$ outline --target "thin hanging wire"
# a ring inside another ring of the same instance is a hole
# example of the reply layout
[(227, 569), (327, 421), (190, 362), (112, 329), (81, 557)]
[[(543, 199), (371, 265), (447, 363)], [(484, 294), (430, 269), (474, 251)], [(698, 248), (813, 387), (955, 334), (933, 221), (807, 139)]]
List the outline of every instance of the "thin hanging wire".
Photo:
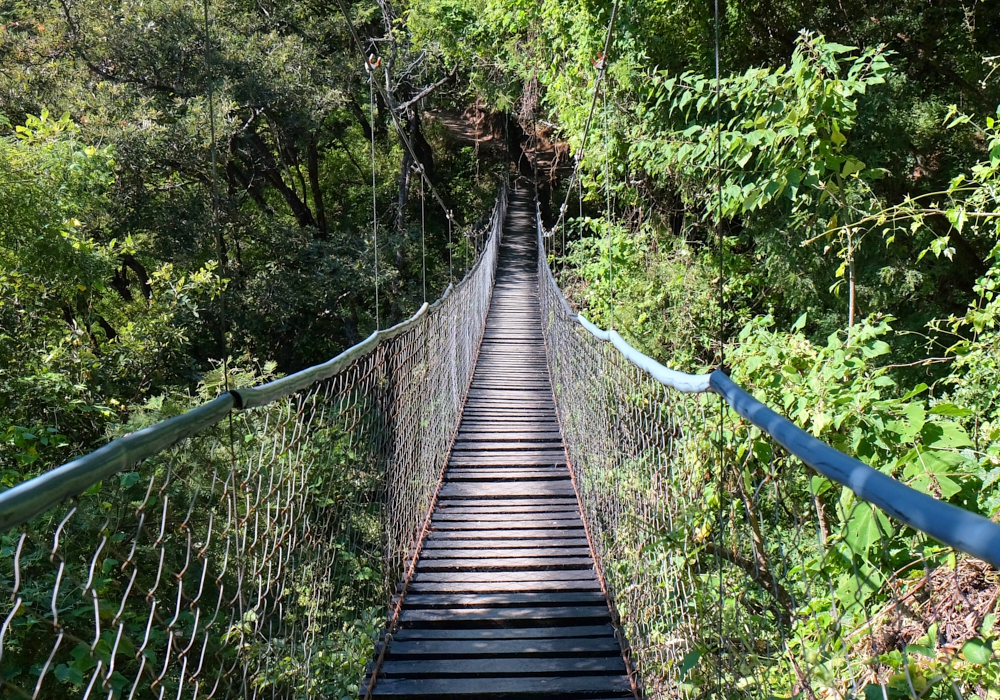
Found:
[(375, 305), (376, 331), (380, 329), (379, 300), (378, 234), (377, 189), (376, 177), (375, 124), (375, 105), (374, 92), (375, 68), (381, 61), (373, 63), (374, 56), (370, 54), (365, 63), (365, 68), (368, 73), (370, 90), (371, 152), (372, 180), (373, 233), (374, 255)]
[(721, 156), (722, 151), (721, 106), (720, 38), (720, 25), (718, 0), (714, 0), (715, 26), (715, 60), (716, 116), (716, 213), (715, 220), (719, 270), (717, 290), (719, 305), (718, 328), (718, 366), (724, 365), (724, 296), (725, 292), (724, 283), (725, 276), (724, 243), (721, 223), (722, 209), (722, 179)]
[[(721, 93), (719, 0), (714, 0), (714, 14), (716, 114), (716, 210), (715, 222), (719, 261), (718, 290), (719, 315), (718, 320), (718, 366), (722, 365), (724, 361), (723, 334), (724, 270), (722, 234), (721, 223), (721, 185), (722, 181), (721, 158)], [(726, 407), (725, 402), (720, 395), (718, 406), (718, 435), (716, 471), (717, 475), (716, 496), (718, 503), (713, 538), (717, 552), (721, 552), (724, 545), (722, 541), (725, 514), (723, 494), (725, 470), (725, 419)], [(724, 628), (725, 582), (722, 558), (717, 553), (716, 558), (718, 577), (718, 603), (716, 619), (717, 633), (719, 639), (723, 638)], [(716, 663), (716, 674), (717, 694), (723, 695), (722, 663)]]
[[(426, 250), (425, 211), (425, 196), (423, 178), (419, 178), (421, 203), (421, 252), (422, 272), (421, 272), (423, 296), (423, 302), (426, 303), (427, 299), (426, 270)], [(422, 165), (418, 166), (422, 170)]]
[[(405, 130), (400, 123), (396, 111), (397, 105), (388, 90), (388, 85), (384, 87), (378, 84), (374, 79), (374, 70), (371, 70), (371, 83), (378, 91), (384, 100), (394, 127), (401, 141), (408, 152), (414, 163), (422, 164), (410, 139)], [(355, 27), (349, 11), (343, 0), (339, 0), (338, 5), (345, 19), (349, 32), (356, 47), (363, 56), (372, 56), (371, 54), (367, 54)], [(429, 191), (447, 216), (450, 212), (438, 190), (429, 179), (425, 168), (422, 167), (420, 171), (421, 178), (425, 181)], [(379, 58), (376, 62), (376, 67), (382, 63)], [(369, 39), (369, 46), (373, 41)]]
[(609, 274), (609, 301), (610, 329), (614, 329), (614, 280), (613, 253), (612, 249), (613, 241), (612, 229), (614, 225), (614, 214), (612, 205), (609, 122), (607, 104), (607, 82), (603, 87), (603, 112), (604, 122), (605, 168), (606, 212), (606, 233), (608, 253)]
[[(218, 221), (219, 197), (217, 170), (218, 151), (214, 104), (214, 81), (211, 57), (209, 0), (203, 0), (203, 10), (205, 45), (205, 63), (208, 86), (208, 97), (210, 140), (212, 197), (211, 224), (215, 234), (221, 276), (225, 279), (227, 270), (225, 244), (222, 231)], [(223, 363), (223, 382), (225, 391), (229, 392), (228, 354), (229, 356), (226, 294), (224, 290), (220, 296), (220, 322), (222, 326)]]
[(453, 264), (452, 235), (452, 213), (449, 209), (446, 213), (448, 224), (448, 249), (449, 271), (449, 279), (450, 283), (454, 283)]
[(568, 184), (564, 201), (560, 208), (558, 218), (552, 229), (553, 231), (563, 224), (573, 186), (579, 176), (579, 171), (583, 161), (588, 138), (602, 81), (606, 73), (614, 25), (619, 5), (619, 0), (615, 0), (607, 28), (603, 52), (599, 54), (595, 64), (598, 70), (594, 85), (594, 90), (581, 144), (580, 149), (577, 154), (576, 163)]

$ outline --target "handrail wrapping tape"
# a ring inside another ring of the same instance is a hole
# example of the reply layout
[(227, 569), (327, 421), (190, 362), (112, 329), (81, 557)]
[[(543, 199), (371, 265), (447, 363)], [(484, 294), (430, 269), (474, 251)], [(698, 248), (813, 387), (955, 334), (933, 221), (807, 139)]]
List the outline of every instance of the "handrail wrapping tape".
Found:
[(0, 493), (0, 532), (4, 532), (31, 519), (68, 498), (79, 495), (95, 484), (159, 452), (173, 444), (219, 422), (228, 415), (234, 406), (233, 395), (224, 394), (216, 399), (177, 416), (119, 438), (93, 452), (51, 470)]
[(920, 492), (839, 451), (807, 433), (757, 400), (737, 385), (721, 371), (717, 370), (710, 375), (711, 388), (728, 402), (736, 412), (769, 435), (789, 452), (820, 473), (854, 492), (859, 498), (878, 507), (894, 518), (954, 548), (972, 555), (1000, 568), (1000, 526), (986, 518)]

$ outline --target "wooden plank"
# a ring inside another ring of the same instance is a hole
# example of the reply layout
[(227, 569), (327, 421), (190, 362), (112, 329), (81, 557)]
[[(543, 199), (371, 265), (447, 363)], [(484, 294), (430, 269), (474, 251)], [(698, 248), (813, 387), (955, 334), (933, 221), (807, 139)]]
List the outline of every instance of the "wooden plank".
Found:
[(532, 539), (541, 539), (554, 542), (555, 540), (584, 538), (585, 534), (581, 529), (528, 529), (520, 530), (510, 528), (509, 524), (504, 524), (504, 527), (490, 530), (442, 530), (432, 531), (428, 538), (432, 540), (459, 539), (475, 540)]
[(521, 551), (525, 549), (554, 548), (589, 548), (589, 543), (584, 537), (553, 540), (545, 539), (505, 540), (445, 539), (428, 540), (423, 548), (427, 551), (433, 551), (455, 549), (478, 549), (489, 548), (489, 552), (499, 548)]
[(470, 450), (453, 451), (450, 462), (454, 464), (458, 463), (458, 458), (464, 460), (481, 460), (485, 461), (494, 460), (509, 461), (513, 464), (520, 466), (527, 466), (529, 460), (542, 459), (551, 460), (556, 464), (561, 464), (565, 462), (565, 452), (561, 447), (550, 447), (543, 445), (520, 445), (518, 446), (503, 446), (495, 448), (484, 448), (476, 447)]
[(545, 449), (535, 448), (533, 449), (509, 449), (477, 450), (470, 452), (453, 452), (449, 460), (449, 464), (454, 466), (471, 465), (499, 465), (522, 466), (545, 465), (566, 465), (566, 456), (563, 449)]
[(536, 699), (540, 696), (550, 697), (595, 698), (611, 693), (616, 697), (631, 697), (631, 690), (627, 676), (603, 676), (502, 678), (491, 678), (486, 685), (482, 679), (386, 679), (377, 683), (372, 690), (372, 696), (389, 700), (403, 700), (409, 698), (438, 697), (464, 697), (492, 700), (502, 698), (510, 700), (521, 700)]
[(404, 677), (415, 678), (466, 676), (464, 677), (501, 676), (507, 677), (549, 675), (625, 674), (624, 661), (619, 657), (561, 658), (523, 658), (485, 657), (487, 658), (407, 661), (390, 661), (385, 663), (379, 677), (388, 678)]
[(405, 609), (400, 612), (399, 621), (401, 625), (408, 626), (415, 624), (443, 624), (456, 626), (474, 623), (509, 623), (509, 624), (544, 621), (550, 624), (568, 623), (572, 621), (605, 620), (611, 618), (606, 604), (588, 606), (514, 607), (454, 608), (445, 610), (425, 609)]
[(582, 520), (578, 512), (571, 511), (567, 512), (553, 512), (549, 510), (538, 512), (523, 512), (515, 515), (507, 512), (493, 513), (486, 513), (479, 511), (470, 513), (456, 512), (451, 509), (440, 509), (433, 515), (432, 524), (440, 522), (508, 522), (512, 520), (516, 520), (521, 523), (543, 523), (547, 521), (565, 521), (578, 523), (582, 525)]
[(556, 441), (561, 440), (561, 435), (558, 431), (546, 432), (542, 430), (528, 431), (515, 431), (505, 425), (493, 432), (482, 430), (476, 431), (461, 427), (455, 445), (475, 445), (482, 442), (488, 443), (492, 441), (503, 440), (503, 444), (512, 444)]
[(473, 451), (490, 451), (497, 450), (518, 452), (523, 451), (543, 450), (547, 451), (558, 450), (562, 451), (562, 443), (557, 439), (504, 439), (502, 435), (490, 434), (481, 440), (472, 440), (461, 438), (454, 443), (453, 453), (461, 453)]
[(424, 582), (418, 581), (410, 584), (409, 591), (427, 593), (502, 593), (568, 591), (601, 591), (599, 582), (595, 579), (541, 581), (466, 581)]
[(570, 475), (567, 470), (554, 467), (523, 468), (519, 467), (504, 467), (499, 469), (488, 467), (479, 467), (477, 468), (450, 468), (445, 474), (445, 481), (525, 481), (538, 480), (569, 479)]
[(542, 481), (527, 483), (478, 483), (474, 484), (458, 483), (443, 483), (438, 497), (445, 498), (467, 497), (474, 496), (478, 497), (543, 496), (576, 495), (572, 485), (567, 479), (566, 481)]
[(573, 517), (562, 519), (554, 518), (539, 520), (518, 519), (513, 522), (509, 521), (501, 523), (484, 520), (462, 520), (458, 521), (440, 520), (432, 520), (431, 527), (436, 531), (467, 530), (496, 530), (500, 528), (507, 530), (532, 529), (559, 529), (576, 528), (583, 529), (583, 522), (580, 518)]
[(461, 570), (466, 571), (489, 571), (512, 570), (550, 571), (585, 568), (589, 570), (594, 566), (588, 552), (586, 556), (538, 557), (505, 557), (476, 559), (464, 558), (459, 559), (451, 558), (420, 558), (417, 563), (416, 571), (420, 572)]
[(579, 579), (574, 581), (435, 581), (411, 583), (408, 590), (412, 593), (527, 593), (550, 591), (601, 591), (601, 584), (595, 579)]
[(575, 495), (568, 497), (541, 497), (529, 499), (496, 499), (482, 500), (473, 498), (450, 501), (444, 503), (439, 507), (510, 507), (535, 506), (539, 507), (558, 506), (570, 506), (578, 508), (578, 504)]
[(544, 548), (483, 548), (475, 549), (438, 548), (428, 548), (421, 552), (420, 560), (431, 559), (473, 559), (516, 558), (590, 557), (590, 547)]
[(511, 582), (558, 581), (589, 580), (596, 581), (596, 575), (593, 568), (556, 571), (499, 571), (481, 572), (477, 571), (455, 572), (425, 572), (417, 571), (414, 575), (413, 581), (422, 583), (441, 582), (488, 582), (492, 583)]
[(503, 628), (487, 628), (460, 630), (452, 630), (432, 628), (415, 628), (398, 631), (392, 635), (393, 643), (420, 640), (434, 640), (438, 641), (463, 639), (478, 640), (535, 639), (547, 639), (601, 637), (613, 636), (613, 629), (609, 624), (601, 625), (555, 627)]
[(510, 516), (517, 515), (525, 515), (554, 514), (559, 513), (581, 515), (578, 507), (574, 505), (486, 505), (476, 506), (452, 505), (454, 501), (446, 501), (436, 512), (436, 516), (446, 516), (454, 514), (501, 514)]
[(562, 606), (575, 603), (598, 605), (605, 605), (603, 593), (595, 591), (562, 591), (560, 592), (539, 592), (492, 594), (410, 594), (404, 597), (404, 605), (407, 609), (424, 608), (478, 607), (540, 605)]

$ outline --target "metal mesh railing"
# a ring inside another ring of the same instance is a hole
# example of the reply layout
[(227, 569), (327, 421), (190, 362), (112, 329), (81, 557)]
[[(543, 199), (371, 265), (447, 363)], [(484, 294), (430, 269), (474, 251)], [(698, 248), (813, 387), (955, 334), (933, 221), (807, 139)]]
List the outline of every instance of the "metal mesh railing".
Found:
[(558, 410), (595, 555), (633, 663), (649, 697), (809, 698), (988, 698), (1000, 689), (1000, 664), (993, 653), (1000, 558), (1000, 528), (985, 519), (917, 492), (809, 437), (745, 393), (720, 372), (697, 377), (670, 371), (632, 349), (617, 333), (601, 331), (570, 311), (545, 260), (539, 219), (539, 281), (544, 333)]
[(506, 189), (499, 194), (481, 257), (463, 281), (405, 323), (374, 335), (330, 362), (257, 388), (232, 392), (199, 409), (121, 440), (0, 495), (0, 581), (9, 601), (0, 616), (0, 696), (7, 698), (172, 698), (343, 697), (353, 695), (398, 581), (407, 573), (456, 428), (485, 325), (506, 207)]

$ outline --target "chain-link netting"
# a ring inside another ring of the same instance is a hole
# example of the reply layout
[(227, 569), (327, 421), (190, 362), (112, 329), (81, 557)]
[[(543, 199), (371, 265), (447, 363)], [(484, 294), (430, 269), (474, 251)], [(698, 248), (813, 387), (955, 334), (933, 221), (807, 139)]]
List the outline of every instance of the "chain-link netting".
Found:
[(585, 329), (566, 305), (541, 254), (539, 272), (543, 327), (558, 410), (595, 555), (632, 658), (649, 697), (858, 698), (993, 698), (1000, 688), (1000, 668), (992, 654), (998, 586), (998, 571), (899, 523), (788, 454), (770, 436), (736, 414), (714, 393), (682, 393), (657, 381), (626, 358), (617, 348)]
[(505, 190), (498, 199), (479, 262), (461, 283), (417, 318), (381, 335), (371, 351), (355, 356), (323, 380), (262, 406), (232, 413), (217, 424), (123, 470), (3, 536), (0, 575), (9, 603), (0, 618), (0, 694), (5, 698), (169, 698), (344, 697), (355, 693), (375, 635), (384, 626), (394, 586), (405, 574), (428, 512), (471, 378), (489, 304), (506, 206)]

